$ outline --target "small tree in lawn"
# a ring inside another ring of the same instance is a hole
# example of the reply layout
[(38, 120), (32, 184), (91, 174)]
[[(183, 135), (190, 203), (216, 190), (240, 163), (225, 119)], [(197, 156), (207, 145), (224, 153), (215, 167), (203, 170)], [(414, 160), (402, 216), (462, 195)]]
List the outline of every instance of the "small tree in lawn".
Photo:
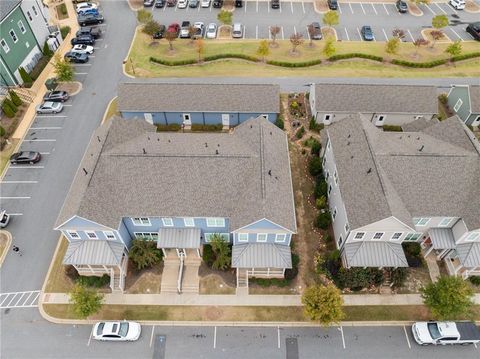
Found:
[(472, 305), (474, 304), (472, 299), (474, 294), (472, 289), (461, 277), (447, 276), (443, 276), (435, 283), (431, 283), (421, 289), (421, 294), (425, 304), (428, 307), (435, 318), (441, 320), (456, 320), (469, 317), (471, 314)]
[(142, 268), (150, 267), (157, 263), (161, 261), (163, 255), (161, 251), (156, 246), (156, 242), (142, 239), (135, 239), (132, 243), (129, 253), (129, 257), (139, 270), (144, 269)]
[(222, 10), (218, 13), (217, 18), (222, 24), (227, 25), (231, 25), (232, 23), (232, 18), (233, 14), (231, 12), (224, 10)]
[(392, 31), (392, 36), (395, 38), (397, 38), (402, 41), (406, 36), (406, 34), (404, 30), (397, 28)]
[(157, 21), (153, 20), (150, 20), (143, 26), (142, 31), (153, 38), (153, 35), (158, 32), (160, 31), (160, 25)]
[(316, 285), (306, 288), (302, 296), (302, 303), (304, 306), (304, 312), (307, 317), (314, 321), (318, 321), (321, 324), (327, 326), (338, 323), (346, 317), (342, 307), (343, 305), (343, 300), (339, 289), (332, 284), (325, 285)]
[(23, 82), (27, 87), (32, 85), (33, 81), (32, 77), (30, 75), (23, 67), (19, 67), (18, 71), (23, 81)]
[(430, 36), (431, 36), (433, 41), (432, 42), (431, 48), (433, 48), (436, 42), (437, 41), (443, 38), (444, 35), (442, 30), (433, 30), (430, 32)]
[(165, 38), (168, 42), (169, 44), (169, 48), (172, 52), (174, 50), (173, 46), (173, 42), (177, 39), (177, 34), (174, 32), (170, 31), (166, 31), (165, 34)]
[(214, 234), (211, 239), (209, 244), (210, 244), (215, 255), (215, 259), (212, 265), (214, 269), (222, 270), (226, 270), (230, 267), (231, 257), (231, 251), (228, 242), (223, 239), (220, 234)]
[(270, 51), (269, 46), (267, 40), (264, 40), (260, 41), (260, 42), (256, 52), (257, 54), (258, 55), (262, 57), (262, 61), (265, 62), (265, 58), (270, 54)]
[(331, 28), (334, 26), (339, 24), (339, 15), (337, 11), (330, 10), (323, 15), (322, 21), (323, 23)]
[(80, 284), (76, 284), (73, 288), (71, 292), (69, 293), (70, 301), (73, 305), (74, 312), (81, 318), (85, 318), (97, 312), (101, 308), (103, 299), (103, 295), (98, 293), (91, 289), (86, 288)]
[(205, 48), (203, 39), (199, 38), (200, 39), (195, 40), (195, 45), (196, 51), (198, 55), (198, 62), (200, 63), (203, 55), (205, 51)]
[(316, 30), (314, 26), (311, 24), (310, 23), (307, 27), (307, 29), (309, 37), (309, 46), (312, 47), (313, 47), (313, 38), (316, 34)]
[(193, 44), (194, 40), (194, 37), (196, 33), (197, 29), (195, 26), (191, 25), (188, 28), (188, 35), (190, 39), (190, 44)]
[(421, 46), (425, 46), (428, 45), (429, 41), (423, 38), (417, 38), (413, 43), (413, 44), (415, 47), (415, 57), (418, 53), (418, 51)]
[(436, 15), (436, 16), (432, 18), (432, 27), (438, 30), (439, 30), (449, 25), (448, 17), (445, 15)]
[(3, 101), (2, 106), (1, 104), (2, 111), (5, 116), (9, 118), (13, 118), (15, 116), (15, 112), (12, 107), (8, 104), (8, 102)]
[(18, 107), (19, 106), (24, 102), (20, 99), (20, 98), (15, 91), (11, 90), (10, 89), (9, 94), (11, 99), (14, 105)]
[(297, 53), (297, 47), (304, 43), (303, 35), (299, 33), (295, 33), (290, 36), (290, 41), (292, 45), (292, 53)]
[(45, 40), (42, 52), (44, 56), (51, 57), (53, 54), (53, 52), (48, 45), (48, 42), (46, 41)]
[(323, 50), (324, 55), (328, 58), (334, 55), (336, 51), (335, 46), (335, 40), (332, 36), (328, 36), (326, 39), (326, 41)]
[(386, 46), (385, 51), (390, 54), (396, 54), (398, 51), (398, 49), (400, 42), (399, 38), (393, 37), (386, 42)]
[(462, 46), (460, 40), (458, 40), (448, 46), (445, 51), (447, 53), (451, 55), (452, 57), (460, 55), (462, 51)]
[(145, 24), (149, 22), (150, 21), (152, 21), (153, 17), (152, 13), (144, 9), (141, 9), (137, 11), (137, 19), (139, 23)]
[(61, 57), (59, 53), (57, 53), (54, 58), (54, 60), (53, 65), (55, 70), (56, 76), (59, 81), (72, 81), (74, 77), (74, 70), (72, 64)]
[(276, 38), (279, 33), (280, 33), (281, 29), (279, 26), (271, 26), (270, 29), (270, 33), (272, 41), (271, 42), (271, 46), (273, 47), (277, 47), (278, 45), (276, 42)]

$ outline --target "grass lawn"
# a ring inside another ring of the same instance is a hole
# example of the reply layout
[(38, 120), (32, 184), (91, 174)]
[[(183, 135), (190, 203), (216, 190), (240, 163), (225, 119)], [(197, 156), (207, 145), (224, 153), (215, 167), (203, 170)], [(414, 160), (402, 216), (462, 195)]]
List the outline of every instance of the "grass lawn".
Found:
[(74, 283), (65, 273), (65, 267), (62, 263), (62, 261), (68, 245), (68, 241), (63, 237), (60, 239), (61, 243), (57, 255), (54, 259), (53, 266), (50, 275), (47, 279), (47, 284), (45, 290), (46, 293), (57, 293), (62, 292), (66, 293), (70, 291)]
[[(277, 321), (285, 322), (298, 321), (305, 321), (302, 307), (256, 307), (248, 306), (244, 307), (166, 306), (132, 306), (113, 305), (103, 308), (100, 312), (88, 319), (96, 319), (110, 320), (121, 319), (133, 320), (184, 321), (262, 321), (266, 322)], [(345, 307), (346, 317), (345, 321), (414, 321), (431, 319), (430, 312), (422, 305), (410, 305), (408, 306), (353, 306)], [(43, 306), (48, 315), (58, 318), (79, 319), (73, 312), (71, 305), (63, 304), (64, 305), (47, 304)], [(475, 319), (480, 319), (480, 306), (474, 306), (474, 313)]]
[(10, 140), (9, 138), (10, 144), (6, 144), (2, 151), (0, 153), (0, 174), (2, 174), (6, 166), (8, 165), (10, 157), (12, 154), (17, 145), (19, 140), (10, 138)]
[[(176, 40), (173, 45), (174, 51), (168, 51), (168, 43), (164, 40), (158, 40), (153, 47), (150, 37), (139, 31), (136, 36), (126, 65), (126, 71), (133, 76), (132, 63), (135, 68), (135, 76), (142, 77), (199, 77), (222, 76), (326, 76), (359, 77), (453, 77), (480, 76), (480, 59), (469, 60), (452, 65), (445, 65), (431, 69), (408, 69), (390, 64), (373, 62), (369, 60), (348, 60), (332, 63), (327, 63), (305, 68), (286, 68), (268, 65), (261, 63), (253, 63), (241, 60), (222, 60), (196, 65), (178, 66), (172, 67), (151, 63), (149, 59), (153, 57), (166, 60), (175, 60), (196, 59), (197, 55), (194, 44), (189, 40)], [(433, 49), (429, 46), (420, 48), (416, 56), (414, 46), (410, 43), (401, 43), (398, 54), (393, 56), (386, 54), (384, 50), (385, 42), (375, 42), (371, 43), (346, 41), (336, 43), (337, 54), (357, 52), (408, 61), (424, 62), (448, 57), (444, 52), (447, 44), (437, 44)], [(289, 40), (277, 40), (279, 47), (270, 49), (270, 55), (265, 58), (271, 60), (294, 62), (302, 62), (326, 57), (321, 53), (325, 41), (316, 41), (314, 47), (308, 46), (308, 42), (298, 48), (300, 55), (293, 58), (290, 54), (291, 47)], [(259, 40), (243, 40), (239, 41), (225, 40), (205, 41), (205, 56), (233, 53), (256, 56)], [(463, 53), (478, 51), (478, 44), (473, 42), (462, 42)]]
[[(1, 259), (4, 252), (7, 248), (6, 247), (8, 242), (8, 238), (6, 234), (2, 233), (0, 233), (0, 257)], [(0, 261), (0, 267), (2, 263)]]
[(200, 294), (235, 294), (236, 289), (226, 284), (224, 280), (219, 276), (214, 274), (210, 274), (205, 277), (200, 278)]
[(116, 98), (114, 98), (109, 105), (105, 113), (105, 121), (107, 121), (113, 116), (119, 116), (120, 114), (118, 110), (118, 99)]

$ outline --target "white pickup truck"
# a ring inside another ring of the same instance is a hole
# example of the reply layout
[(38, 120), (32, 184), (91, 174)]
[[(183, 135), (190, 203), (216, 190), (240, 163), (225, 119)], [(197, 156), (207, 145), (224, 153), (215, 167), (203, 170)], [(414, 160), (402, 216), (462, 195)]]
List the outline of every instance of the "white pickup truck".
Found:
[(467, 322), (463, 321), (461, 322), (417, 322), (412, 325), (412, 330), (413, 336), (416, 342), (421, 345), (425, 345), (434, 344), (432, 345), (472, 344), (480, 342), (480, 329), (472, 322)]

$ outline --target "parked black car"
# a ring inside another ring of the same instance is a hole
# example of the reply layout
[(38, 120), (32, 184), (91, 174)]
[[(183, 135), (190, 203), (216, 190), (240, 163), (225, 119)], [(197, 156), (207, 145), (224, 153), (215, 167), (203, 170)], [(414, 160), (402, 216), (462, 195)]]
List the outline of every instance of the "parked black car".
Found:
[(80, 26), (96, 25), (104, 22), (104, 17), (100, 14), (96, 15), (79, 15), (77, 19)]
[(191, 8), (197, 8), (199, 3), (199, 0), (189, 0), (188, 5)]
[(271, 0), (271, 8), (274, 9), (279, 9), (280, 7), (280, 0)]
[(314, 22), (310, 25), (313, 29), (313, 35), (311, 35), (313, 40), (321, 40), (322, 38), (321, 27), (319, 22)]
[(89, 35), (96, 39), (100, 38), (101, 36), (102, 31), (101, 30), (99, 27), (84, 27), (80, 28), (76, 33), (76, 37), (79, 37), (85, 35)]
[(95, 43), (95, 39), (90, 35), (84, 35), (76, 37), (70, 40), (72, 45), (82, 44), (89, 45), (93, 46)]
[(406, 13), (408, 11), (408, 7), (406, 2), (402, 0), (397, 0), (396, 2), (396, 6), (397, 10), (401, 13)]
[(214, 0), (212, 6), (215, 8), (221, 8), (223, 5), (223, 0)]
[(153, 38), (156, 39), (162, 39), (164, 36), (166, 29), (166, 27), (164, 25), (160, 25), (159, 30), (159, 31), (153, 34)]
[(144, 0), (143, 4), (145, 8), (146, 7), (152, 7), (154, 4), (155, 0)]
[(235, 0), (235, 7), (239, 8), (243, 7), (243, 1), (241, 0)]
[(476, 23), (472, 23), (467, 26), (466, 31), (467, 32), (472, 35), (472, 36), (475, 40), (480, 41), (480, 22), (474, 22)]
[(43, 99), (44, 101), (59, 102), (64, 102), (68, 100), (69, 98), (69, 94), (65, 91), (51, 91), (47, 93), (46, 94)]
[(21, 151), (23, 152), (18, 152), (11, 155), (10, 159), (10, 163), (13, 164), (27, 164), (25, 163), (33, 164), (39, 162), (41, 158), (41, 154), (39, 152), (31, 151)]
[(156, 8), (163, 8), (165, 5), (165, 0), (156, 0), (155, 5)]
[(338, 4), (337, 0), (327, 0), (328, 5), (331, 10), (337, 10), (338, 8)]
[(75, 63), (84, 63), (88, 62), (89, 58), (88, 54), (82, 53), (68, 51), (64, 56), (64, 59), (67, 61)]

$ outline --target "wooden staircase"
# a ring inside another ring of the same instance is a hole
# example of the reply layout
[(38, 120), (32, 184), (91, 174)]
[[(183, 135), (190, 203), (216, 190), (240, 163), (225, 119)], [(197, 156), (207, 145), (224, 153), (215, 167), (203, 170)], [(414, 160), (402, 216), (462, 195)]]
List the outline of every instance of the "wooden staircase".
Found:
[(123, 293), (124, 291), (124, 278), (120, 273), (120, 272), (117, 268), (113, 269), (112, 267), (111, 272), (110, 279), (110, 286), (112, 290), (112, 293)]
[(248, 273), (246, 269), (238, 269), (237, 274), (237, 288), (248, 288)]

